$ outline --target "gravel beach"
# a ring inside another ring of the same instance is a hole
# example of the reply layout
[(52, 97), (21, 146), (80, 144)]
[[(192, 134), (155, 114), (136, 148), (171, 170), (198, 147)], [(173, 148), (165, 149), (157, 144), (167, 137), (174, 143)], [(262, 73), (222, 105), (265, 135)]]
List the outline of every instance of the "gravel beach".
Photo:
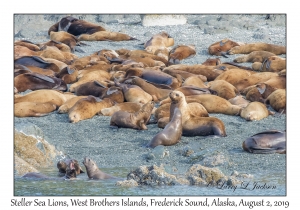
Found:
[[(96, 115), (93, 118), (75, 123), (70, 123), (67, 114), (59, 114), (55, 111), (44, 117), (13, 118), (15, 129), (20, 130), (33, 125), (37, 126), (43, 134), (45, 139), (64, 155), (82, 161), (86, 155), (95, 160), (100, 168), (105, 168), (107, 173), (112, 169), (118, 167), (128, 168), (128, 172), (142, 165), (163, 165), (169, 174), (183, 174), (192, 164), (200, 164), (210, 167), (218, 167), (224, 174), (229, 175), (234, 171), (253, 175), (254, 179), (263, 180), (276, 185), (285, 186), (286, 178), (286, 154), (273, 154), (263, 155), (246, 153), (242, 148), (242, 142), (248, 137), (262, 131), (270, 129), (286, 130), (286, 114), (277, 114), (258, 121), (247, 121), (239, 116), (233, 116), (211, 113), (210, 116), (217, 117), (223, 121), (225, 125), (227, 136), (223, 137), (210, 136), (182, 137), (180, 142), (173, 146), (152, 149), (144, 147), (161, 129), (155, 124), (148, 124), (148, 130), (139, 131), (125, 128), (113, 129), (109, 127), (110, 117)], [(87, 46), (80, 46), (84, 53), (74, 52), (79, 57), (89, 55), (102, 49), (143, 49), (142, 43), (146, 42), (155, 34), (165, 31), (175, 39), (175, 46), (181, 44), (192, 44), (196, 46), (196, 56), (182, 61), (183, 64), (200, 64), (208, 58), (216, 57), (208, 54), (208, 46), (215, 42), (227, 38), (235, 41), (248, 43), (263, 42), (286, 46), (286, 27), (285, 16), (280, 14), (269, 16), (265, 14), (249, 15), (199, 15), (185, 15), (187, 22), (182, 25), (150, 26), (143, 26), (143, 16), (135, 15), (79, 15), (74, 16), (99, 24), (111, 31), (125, 33), (139, 40), (115, 42), (104, 41), (92, 42), (85, 42)], [(37, 43), (48, 41), (47, 29), (66, 15), (15, 15), (15, 40), (25, 39)], [(240, 54), (220, 58), (222, 62), (231, 62)], [(34, 25), (35, 20), (43, 21)], [(250, 67), (251, 63), (242, 64)], [(55, 171), (56, 166), (54, 161), (53, 167)], [(284, 189), (281, 195), (286, 195)], [(27, 21), (28, 27), (23, 24)], [(188, 150), (192, 153), (187, 155)]]

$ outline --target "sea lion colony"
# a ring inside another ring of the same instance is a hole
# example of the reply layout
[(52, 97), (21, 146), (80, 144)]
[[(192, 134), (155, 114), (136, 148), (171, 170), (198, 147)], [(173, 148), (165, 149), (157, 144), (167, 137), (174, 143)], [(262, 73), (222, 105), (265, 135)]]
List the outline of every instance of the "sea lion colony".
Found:
[[(150, 122), (158, 124), (162, 129), (166, 126), (189, 130), (178, 131), (174, 144), (178, 143), (181, 135), (189, 136), (202, 135), (215, 135), (226, 136), (226, 126), (220, 119), (211, 117), (208, 113), (218, 113), (235, 115), (249, 121), (262, 119), (270, 115), (285, 114), (286, 110), (286, 59), (277, 56), (286, 53), (286, 47), (265, 43), (241, 43), (226, 39), (214, 43), (209, 46), (207, 53), (213, 57), (194, 65), (180, 64), (180, 60), (187, 59), (196, 54), (195, 46), (191, 45), (174, 45), (175, 40), (165, 31), (154, 35), (143, 45), (144, 49), (129, 50), (125, 49), (114, 50), (106, 49), (100, 49), (90, 55), (78, 58), (73, 52), (77, 51), (82, 52), (80, 45), (89, 45), (82, 41), (128, 41), (137, 39), (125, 34), (106, 31), (103, 27), (68, 16), (49, 28), (50, 41), (43, 43), (35, 43), (23, 40), (15, 41), (14, 46), (14, 108), (16, 117), (40, 117), (58, 109), (58, 113), (68, 114), (71, 123), (75, 123), (81, 120), (87, 120), (97, 114), (111, 116), (111, 125), (135, 129), (147, 129), (146, 124)], [(175, 126), (168, 125), (172, 120), (174, 109), (178, 110), (176, 114), (185, 120), (176, 121), (184, 124)], [(227, 57), (233, 54), (244, 54), (230, 62), (221, 63), (219, 56)], [(168, 146), (173, 145), (163, 139), (155, 141)], [(246, 67), (238, 63), (253, 62), (252, 68)], [(183, 103), (176, 99), (179, 90), (183, 96)], [(28, 89), (33, 91), (25, 95), (18, 94)], [(203, 111), (197, 111), (200, 107), (208, 114), (203, 116)], [(189, 117), (183, 114), (189, 112)], [(152, 115), (155, 120), (149, 120)], [(146, 104), (151, 104), (145, 109)]]

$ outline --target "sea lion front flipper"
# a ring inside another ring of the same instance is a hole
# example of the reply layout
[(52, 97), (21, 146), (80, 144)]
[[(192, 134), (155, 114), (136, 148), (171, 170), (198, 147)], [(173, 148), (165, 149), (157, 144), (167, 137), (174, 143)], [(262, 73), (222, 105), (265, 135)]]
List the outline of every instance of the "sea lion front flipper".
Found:
[(28, 75), (38, 78), (51, 83), (55, 83), (55, 81), (51, 78), (47, 76), (41, 74), (35, 73), (25, 73)]

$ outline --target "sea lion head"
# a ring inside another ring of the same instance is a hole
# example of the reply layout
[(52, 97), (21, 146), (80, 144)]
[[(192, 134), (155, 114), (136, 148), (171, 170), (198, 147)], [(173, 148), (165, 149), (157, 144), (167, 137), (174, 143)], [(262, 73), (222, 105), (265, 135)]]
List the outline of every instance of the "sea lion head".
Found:
[(181, 98), (185, 98), (184, 94), (182, 92), (178, 91), (172, 91), (169, 95), (169, 96), (172, 101), (172, 103), (177, 103), (183, 99)]
[(75, 165), (75, 161), (74, 160), (70, 160), (68, 163), (66, 168), (66, 172), (65, 177), (68, 179), (73, 179), (77, 177)]

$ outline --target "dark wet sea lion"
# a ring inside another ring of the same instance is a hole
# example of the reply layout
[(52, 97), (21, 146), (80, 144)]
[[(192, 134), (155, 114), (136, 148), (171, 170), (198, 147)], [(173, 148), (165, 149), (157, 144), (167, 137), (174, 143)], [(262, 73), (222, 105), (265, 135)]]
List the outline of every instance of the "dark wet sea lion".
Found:
[(243, 142), (242, 146), (243, 150), (244, 150), (250, 153), (259, 154), (271, 154), (273, 153), (286, 154), (286, 131), (271, 130), (267, 130), (256, 134), (248, 138)]
[(30, 90), (49, 89), (53, 89), (57, 90), (66, 91), (67, 87), (66, 83), (62, 80), (58, 78), (54, 77), (48, 77), (48, 76), (36, 73), (32, 72), (34, 73), (29, 73), (21, 74), (15, 77), (14, 80), (14, 85), (18, 90), (19, 92), (23, 92), (29, 89)]
[(115, 126), (119, 127), (136, 129), (141, 130), (146, 130), (147, 128), (146, 124), (149, 122), (153, 108), (154, 108), (154, 103), (155, 102), (151, 101), (142, 106), (140, 110), (136, 112), (132, 113), (127, 112), (123, 111), (118, 111), (114, 113), (111, 117), (110, 124), (110, 126)]
[(92, 82), (87, 82), (80, 85), (75, 89), (74, 93), (79, 96), (86, 96), (90, 95), (101, 98), (104, 93), (109, 89), (97, 81), (90, 81)]
[(70, 161), (73, 161), (74, 166), (76, 174), (77, 175), (81, 173), (85, 173), (84, 172), (80, 166), (77, 160), (73, 159), (62, 159), (57, 162), (57, 167), (59, 171), (59, 173), (64, 174), (66, 173), (67, 168), (70, 163)]
[(34, 66), (45, 69), (50, 69), (54, 71), (54, 72), (58, 72), (60, 71), (59, 67), (55, 64), (50, 62), (45, 61), (43, 58), (36, 56), (25, 56), (15, 60), (14, 63), (14, 64), (18, 64), (26, 66)]
[(67, 16), (63, 18), (60, 21), (53, 25), (49, 28), (48, 33), (50, 36), (50, 32), (53, 31), (55, 32), (60, 31), (65, 31), (75, 36), (77, 36), (81, 34), (92, 34), (99, 31), (106, 31), (104, 30), (106, 29), (101, 26), (87, 21), (75, 18), (71, 16)]
[(149, 147), (153, 148), (159, 145), (170, 146), (178, 143), (180, 140), (182, 133), (182, 116), (180, 111), (177, 107), (176, 109), (175, 107), (173, 116), (171, 120), (165, 127), (162, 131), (155, 135), (147, 145), (147, 147)]
[(96, 164), (96, 162), (91, 159), (87, 157), (85, 157), (83, 161), (83, 163), (86, 169), (87, 174), (90, 180), (91, 179), (97, 180), (108, 179), (113, 179), (118, 178), (108, 174), (101, 171)]

